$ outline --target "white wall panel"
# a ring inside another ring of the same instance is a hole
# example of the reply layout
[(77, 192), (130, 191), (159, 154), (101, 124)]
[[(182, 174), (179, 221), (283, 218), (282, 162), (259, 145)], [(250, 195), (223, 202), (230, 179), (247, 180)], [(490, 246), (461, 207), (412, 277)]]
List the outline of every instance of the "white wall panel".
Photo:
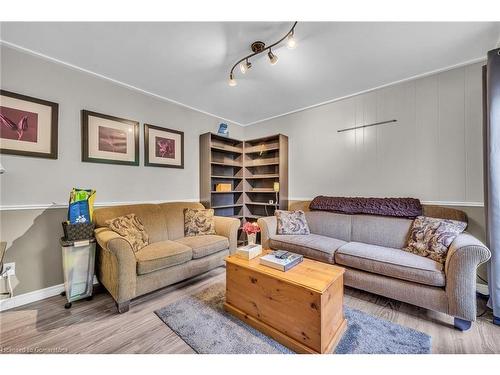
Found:
[(482, 76), (482, 68), (481, 64), (476, 64), (465, 68), (465, 123), (466, 163), (466, 201), (481, 201), (483, 198), (483, 186), (474, 182), (483, 180), (483, 158), (482, 149), (483, 145), (482, 132), (482, 84), (480, 79), (477, 78)]
[(420, 193), (428, 200), (435, 201), (439, 201), (439, 169), (434, 167), (439, 157), (439, 132), (438, 93), (438, 76), (430, 76), (415, 82), (416, 90), (416, 136), (415, 140), (416, 148), (416, 161), (414, 169), (420, 189)]
[(465, 201), (465, 179), (466, 175), (465, 150), (465, 81), (464, 68), (443, 72), (438, 78), (439, 132), (438, 136), (439, 142), (439, 156), (438, 160), (439, 174), (439, 200)]

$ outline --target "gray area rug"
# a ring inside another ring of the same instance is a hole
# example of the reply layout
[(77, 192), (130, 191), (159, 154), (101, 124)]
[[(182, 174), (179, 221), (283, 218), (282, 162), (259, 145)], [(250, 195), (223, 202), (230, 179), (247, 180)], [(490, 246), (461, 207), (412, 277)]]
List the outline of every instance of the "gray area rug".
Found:
[[(234, 317), (224, 311), (223, 306), (225, 291), (225, 285), (221, 283), (212, 286), (195, 295), (186, 297), (155, 312), (162, 321), (166, 324), (190, 346), (198, 353), (203, 354), (292, 354), (292, 351)], [(335, 354), (425, 354), (431, 352), (431, 337), (422, 332), (407, 328), (372, 316), (357, 310), (344, 306), (345, 317), (348, 321), (348, 327), (346, 332), (335, 350)]]

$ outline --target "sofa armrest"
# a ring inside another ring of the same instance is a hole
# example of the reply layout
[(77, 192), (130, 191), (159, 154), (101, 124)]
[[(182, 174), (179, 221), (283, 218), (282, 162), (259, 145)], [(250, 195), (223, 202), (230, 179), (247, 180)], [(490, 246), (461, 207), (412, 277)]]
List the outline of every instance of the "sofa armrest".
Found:
[(229, 242), (229, 250), (230, 254), (234, 253), (237, 247), (238, 234), (238, 230), (241, 224), (239, 220), (235, 218), (215, 216), (215, 230), (217, 234), (228, 238)]
[(95, 230), (95, 237), (102, 251), (98, 258), (98, 274), (99, 280), (111, 294), (117, 303), (121, 303), (129, 300), (135, 297), (136, 285), (136, 258), (131, 245), (126, 239), (115, 232), (107, 228), (99, 228)]
[(276, 234), (277, 230), (277, 221), (275, 216), (270, 216), (268, 217), (259, 218), (257, 222), (261, 230), (261, 243), (263, 249), (270, 249), (269, 239), (270, 241), (270, 236)]
[(476, 279), (477, 267), (482, 263), (486, 262), (491, 256), (490, 250), (480, 241), (468, 233), (465, 232), (456, 237), (449, 248), (445, 264), (446, 282), (446, 293), (448, 298), (449, 310), (449, 315), (470, 321), (476, 320)]

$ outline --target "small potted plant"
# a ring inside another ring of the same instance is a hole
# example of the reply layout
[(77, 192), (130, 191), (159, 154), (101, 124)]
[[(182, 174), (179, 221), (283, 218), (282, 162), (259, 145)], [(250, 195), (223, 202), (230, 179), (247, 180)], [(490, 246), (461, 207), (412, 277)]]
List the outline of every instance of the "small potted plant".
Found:
[(260, 233), (260, 228), (258, 224), (255, 222), (247, 222), (243, 225), (242, 229), (247, 235), (249, 245), (254, 245), (256, 242), (256, 235), (259, 231)]

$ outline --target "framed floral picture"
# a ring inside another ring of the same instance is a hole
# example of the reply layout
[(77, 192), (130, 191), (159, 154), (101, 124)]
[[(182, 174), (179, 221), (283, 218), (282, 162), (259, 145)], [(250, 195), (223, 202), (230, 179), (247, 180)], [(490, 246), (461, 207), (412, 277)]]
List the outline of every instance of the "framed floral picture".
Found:
[(48, 101), (27, 96), (3, 90), (0, 90), (0, 153), (45, 158), (57, 159), (58, 153), (58, 104)]
[(149, 166), (173, 168), (184, 168), (184, 132), (160, 127), (148, 124), (144, 124), (144, 139), (145, 161), (145, 166)]
[(82, 110), (82, 162), (89, 162), (139, 166), (139, 123), (135, 121), (129, 120), (85, 110)]

